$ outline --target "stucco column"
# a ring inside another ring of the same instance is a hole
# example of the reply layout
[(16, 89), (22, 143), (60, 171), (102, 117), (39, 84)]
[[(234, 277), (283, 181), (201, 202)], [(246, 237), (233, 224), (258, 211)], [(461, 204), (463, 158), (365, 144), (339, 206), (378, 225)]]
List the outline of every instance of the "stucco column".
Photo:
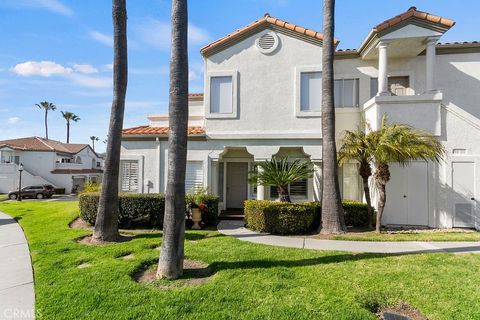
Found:
[[(257, 184), (257, 200), (264, 200), (265, 198), (265, 187), (263, 185)], [(262, 172), (263, 170), (264, 169), (258, 166), (257, 167), (258, 172)]]
[(391, 95), (388, 89), (388, 47), (389, 41), (379, 41), (378, 50), (379, 57), (378, 62), (378, 91), (377, 95)]
[(434, 78), (435, 80), (435, 75), (436, 53), (436, 45), (438, 40), (437, 36), (433, 38), (428, 38), (426, 42), (426, 92), (435, 92), (436, 90), (435, 83)]

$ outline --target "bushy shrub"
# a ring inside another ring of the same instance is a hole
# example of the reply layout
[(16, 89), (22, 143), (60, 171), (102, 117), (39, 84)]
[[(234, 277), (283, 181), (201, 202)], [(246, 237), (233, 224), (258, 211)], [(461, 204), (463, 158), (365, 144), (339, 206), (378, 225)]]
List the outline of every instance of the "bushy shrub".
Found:
[[(277, 202), (266, 200), (247, 200), (245, 203), (244, 213), (247, 227), (255, 231), (264, 232), (275, 234), (304, 234), (315, 230), (320, 226), (321, 216), (321, 202), (291, 203)], [(347, 226), (362, 228), (368, 226), (368, 222), (367, 205), (358, 201), (343, 200), (343, 205), (345, 213), (345, 218)]]
[(364, 203), (358, 201), (348, 200), (343, 200), (342, 202), (345, 214), (345, 221), (347, 226), (358, 228), (363, 228), (368, 227), (368, 205)]
[(82, 193), (95, 192), (99, 192), (101, 188), (101, 184), (100, 183), (96, 183), (88, 182), (87, 183), (86, 182), (82, 191), (81, 191)]
[(318, 224), (318, 218), (320, 215), (320, 204), (315, 202), (307, 203), (293, 203), (277, 202), (265, 200), (261, 201), (253, 200), (247, 200), (245, 203), (245, 218), (247, 226), (255, 231), (266, 232), (276, 234), (303, 234), (313, 230)]
[[(165, 206), (165, 198), (163, 194), (141, 194), (119, 193), (119, 228), (149, 227), (162, 229), (163, 225)], [(96, 192), (85, 192), (79, 195), (80, 218), (92, 225), (95, 223), (100, 193)], [(205, 194), (200, 198), (206, 209), (202, 211), (202, 221), (204, 225), (209, 226), (218, 224), (218, 204), (219, 200), (216, 196)], [(186, 195), (187, 212), (189, 212), (193, 201), (191, 195)]]
[[(121, 193), (119, 196), (119, 228), (131, 228), (140, 226), (145, 227), (149, 227), (162, 228), (163, 223), (165, 200), (164, 196), (161, 194), (137, 194)], [(80, 217), (88, 223), (93, 225), (95, 222), (98, 206), (99, 198), (99, 192), (91, 192), (89, 193), (82, 193), (79, 197)]]

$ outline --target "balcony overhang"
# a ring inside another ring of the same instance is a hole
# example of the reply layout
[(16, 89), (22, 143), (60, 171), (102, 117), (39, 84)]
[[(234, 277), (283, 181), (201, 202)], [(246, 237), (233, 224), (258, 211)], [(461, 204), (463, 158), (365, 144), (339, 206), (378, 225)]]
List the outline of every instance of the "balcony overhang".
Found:
[(440, 91), (436, 93), (427, 93), (419, 95), (405, 96), (375, 96), (364, 104), (363, 109), (366, 118), (373, 131), (379, 129), (382, 117), (386, 114), (391, 122), (401, 123), (410, 125), (415, 128), (423, 130), (437, 136), (441, 136), (441, 105), (443, 101), (443, 95)]

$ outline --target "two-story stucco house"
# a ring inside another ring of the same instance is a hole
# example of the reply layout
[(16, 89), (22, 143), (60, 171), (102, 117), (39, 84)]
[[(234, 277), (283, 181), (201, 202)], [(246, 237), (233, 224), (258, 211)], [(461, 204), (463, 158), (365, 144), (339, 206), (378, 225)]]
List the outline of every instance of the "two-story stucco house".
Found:
[(36, 137), (23, 138), (0, 141), (0, 192), (5, 193), (14, 190), (18, 190), (19, 182), (19, 165), (23, 164), (22, 179), (22, 186), (49, 184), (53, 185), (58, 188), (65, 188), (65, 192), (69, 193), (75, 190), (81, 190), (86, 182), (100, 182), (103, 174), (103, 159), (87, 144), (68, 144), (53, 140)]
[[(480, 166), (480, 43), (440, 43), (441, 36), (454, 26), (454, 21), (417, 10), (414, 6), (407, 11), (374, 27), (356, 50), (338, 50), (335, 55), (335, 82), (336, 132), (339, 145), (343, 131), (356, 129), (365, 119), (374, 130), (385, 112), (391, 121), (406, 123), (430, 132), (441, 140), (448, 152), (441, 163), (414, 162), (405, 168), (392, 164), (392, 177), (387, 189), (388, 197), (383, 224), (412, 225), (448, 228), (455, 227), (480, 227)], [(320, 200), (322, 170), (321, 100), (322, 54), (322, 34), (266, 15), (260, 19), (204, 47), (201, 51), (204, 61), (204, 93), (190, 95), (189, 134), (187, 177), (187, 192), (200, 185), (207, 187), (221, 198), (221, 209), (241, 208), (245, 199), (277, 199), (275, 188), (248, 185), (247, 175), (256, 162), (276, 156), (311, 159), (315, 165), (315, 175), (311, 180), (298, 182), (289, 187), (294, 200)], [(168, 151), (168, 115), (149, 115), (149, 125), (123, 130), (120, 189), (135, 192), (165, 192)], [(355, 162), (340, 169), (340, 181), (343, 198), (361, 200), (363, 196)]]

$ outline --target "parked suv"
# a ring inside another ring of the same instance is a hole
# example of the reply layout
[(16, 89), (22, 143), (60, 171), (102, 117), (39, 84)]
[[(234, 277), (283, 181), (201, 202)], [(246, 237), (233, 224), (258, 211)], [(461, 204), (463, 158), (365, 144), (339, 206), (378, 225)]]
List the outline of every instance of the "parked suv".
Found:
[[(21, 197), (24, 198), (34, 198), (39, 199), (50, 198), (54, 193), (54, 187), (51, 185), (39, 185), (35, 186), (29, 186), (22, 188), (21, 193)], [(11, 191), (8, 195), (9, 199), (14, 200), (18, 199), (18, 190), (16, 191)]]

